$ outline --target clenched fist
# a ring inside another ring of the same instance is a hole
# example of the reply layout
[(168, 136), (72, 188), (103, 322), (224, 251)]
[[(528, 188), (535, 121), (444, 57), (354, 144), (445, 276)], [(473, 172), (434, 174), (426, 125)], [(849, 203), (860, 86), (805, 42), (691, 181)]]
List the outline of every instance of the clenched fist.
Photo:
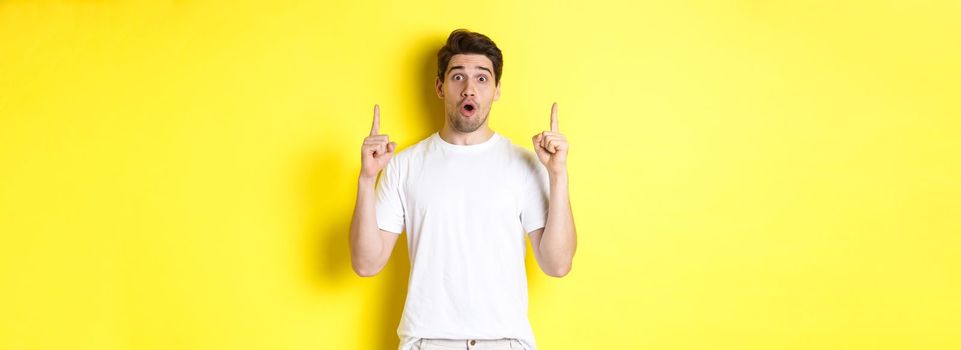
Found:
[(566, 171), (566, 163), (569, 147), (566, 137), (559, 132), (558, 119), (557, 114), (558, 106), (556, 102), (552, 105), (551, 112), (551, 130), (538, 133), (532, 137), (535, 152), (543, 165), (553, 174), (558, 174)]
[(362, 165), (360, 177), (367, 179), (375, 179), (379, 173), (386, 165), (392, 156), (396, 146), (396, 142), (390, 142), (386, 134), (379, 134), (380, 113), (379, 106), (375, 104), (374, 108), (373, 121), (369, 136), (365, 138), (362, 148)]

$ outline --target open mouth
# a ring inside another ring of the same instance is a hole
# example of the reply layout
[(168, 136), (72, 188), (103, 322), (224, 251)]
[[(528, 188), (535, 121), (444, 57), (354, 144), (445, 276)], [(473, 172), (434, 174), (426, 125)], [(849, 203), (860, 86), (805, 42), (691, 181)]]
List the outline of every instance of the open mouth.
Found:
[(466, 103), (461, 106), (461, 114), (468, 117), (472, 116), (476, 112), (476, 108), (477, 108), (473, 103), (469, 102)]

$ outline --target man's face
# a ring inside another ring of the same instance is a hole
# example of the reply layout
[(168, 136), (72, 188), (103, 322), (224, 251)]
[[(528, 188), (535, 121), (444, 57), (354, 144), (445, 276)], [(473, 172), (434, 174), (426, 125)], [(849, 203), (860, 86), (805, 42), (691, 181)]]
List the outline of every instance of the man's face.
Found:
[(488, 117), (492, 102), (498, 100), (500, 92), (499, 84), (495, 84), (493, 64), (484, 54), (457, 54), (450, 59), (445, 75), (445, 79), (442, 83), (439, 78), (434, 81), (438, 97), (444, 100), (448, 122), (453, 129), (462, 133), (471, 133), (484, 125)]

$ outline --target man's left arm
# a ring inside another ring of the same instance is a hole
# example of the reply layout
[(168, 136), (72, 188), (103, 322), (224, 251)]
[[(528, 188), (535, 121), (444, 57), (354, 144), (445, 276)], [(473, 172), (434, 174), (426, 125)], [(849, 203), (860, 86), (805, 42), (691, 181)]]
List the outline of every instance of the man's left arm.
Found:
[(573, 257), (576, 250), (576, 231), (569, 196), (568, 174), (566, 164), (569, 147), (567, 140), (559, 131), (557, 112), (557, 104), (553, 103), (551, 111), (551, 131), (546, 131), (539, 133), (532, 138), (535, 151), (542, 164), (546, 167), (549, 175), (549, 188), (548, 211), (545, 227), (530, 233), (531, 242), (535, 255), (542, 270), (549, 275), (556, 277), (563, 277), (571, 270)]

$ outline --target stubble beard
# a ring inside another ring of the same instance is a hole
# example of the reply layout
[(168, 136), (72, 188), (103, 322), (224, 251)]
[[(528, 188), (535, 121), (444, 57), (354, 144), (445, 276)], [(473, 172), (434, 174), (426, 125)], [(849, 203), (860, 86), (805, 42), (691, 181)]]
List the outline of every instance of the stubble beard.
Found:
[(488, 115), (487, 113), (481, 118), (477, 118), (477, 115), (471, 118), (467, 118), (460, 115), (459, 111), (448, 112), (447, 118), (450, 124), (455, 130), (461, 133), (472, 133), (481, 127), (487, 119)]

